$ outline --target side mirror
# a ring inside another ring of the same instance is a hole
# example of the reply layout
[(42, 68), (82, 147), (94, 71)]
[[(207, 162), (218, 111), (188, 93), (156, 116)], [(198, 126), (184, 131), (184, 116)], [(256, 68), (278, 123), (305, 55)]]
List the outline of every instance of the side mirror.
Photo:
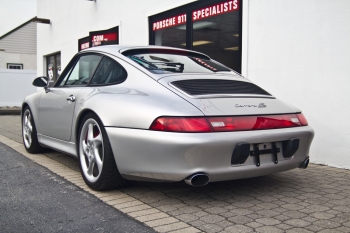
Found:
[(48, 85), (48, 78), (43, 76), (42, 76), (40, 77), (39, 77), (35, 79), (34, 80), (32, 84), (33, 86), (38, 87), (47, 87)]

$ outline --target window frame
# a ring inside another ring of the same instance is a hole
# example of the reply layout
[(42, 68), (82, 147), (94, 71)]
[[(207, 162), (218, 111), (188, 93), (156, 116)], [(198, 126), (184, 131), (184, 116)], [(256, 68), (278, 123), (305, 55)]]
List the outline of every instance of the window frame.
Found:
[[(155, 45), (155, 31), (153, 31), (153, 23), (167, 18), (176, 16), (183, 13), (186, 13), (186, 49), (190, 50), (194, 50), (193, 43), (193, 29), (192, 12), (196, 10), (211, 6), (220, 3), (224, 2), (224, 0), (200, 0), (202, 1), (197, 1), (166, 11), (160, 13), (149, 17), (149, 45)], [(242, 73), (242, 65), (243, 61), (242, 52), (243, 48), (242, 47), (242, 38), (243, 16), (242, 18), (243, 10), (243, 2), (246, 0), (238, 0), (239, 2), (239, 48), (240, 63), (238, 66), (240, 70), (234, 70), (239, 73)]]
[[(24, 66), (23, 67), (23, 63), (7, 63), (7, 69), (18, 70), (23, 70)], [(13, 69), (8, 67), (10, 66), (19, 66), (22, 68), (18, 69)]]
[[(100, 53), (92, 52), (83, 52), (85, 53), (81, 53), (74, 56), (65, 68), (58, 79), (56, 81), (54, 85), (55, 88), (63, 88), (82, 87), (86, 87), (103, 86), (107, 86), (119, 84), (125, 82), (128, 76), (128, 73), (126, 69), (118, 62), (113, 58), (104, 54)], [(87, 84), (85, 85), (66, 85), (60, 86), (61, 83), (66, 75), (68, 75), (67, 81), (79, 59), (83, 56), (87, 56), (88, 55), (96, 55), (101, 56), (101, 59), (92, 73)], [(117, 63), (125, 71), (126, 75), (126, 79), (122, 82), (107, 84), (90, 84), (93, 76), (94, 76), (96, 71), (100, 65), (104, 57), (107, 57)]]
[[(118, 62), (114, 59), (109, 56), (103, 55), (102, 56), (102, 57), (99, 63), (90, 79), (87, 85), (88, 86), (92, 87), (97, 86), (107, 86), (119, 84), (125, 82), (128, 77), (128, 73), (126, 69)], [(94, 76), (97, 70), (101, 64), (103, 60), (105, 57), (112, 60), (114, 62), (118, 64), (124, 71), (126, 75), (125, 79), (123, 81), (119, 82), (104, 84), (91, 84), (92, 79)]]

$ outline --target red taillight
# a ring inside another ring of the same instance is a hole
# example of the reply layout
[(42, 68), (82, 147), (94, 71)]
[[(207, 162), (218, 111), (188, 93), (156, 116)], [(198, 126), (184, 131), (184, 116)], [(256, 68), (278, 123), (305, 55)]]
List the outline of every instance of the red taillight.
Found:
[(193, 118), (171, 117), (160, 117), (155, 120), (152, 124), (150, 128), (152, 130), (162, 131), (183, 132), (209, 132), (212, 130), (211, 129), (208, 123), (205, 118)]
[(285, 115), (276, 115), (254, 116), (246, 116), (224, 117), (203, 117), (199, 118), (173, 117), (161, 117), (156, 119), (152, 124), (150, 128), (152, 130), (162, 131), (181, 132), (218, 132), (237, 131), (260, 130), (274, 129), (295, 127), (307, 125), (307, 122), (305, 118), (302, 114), (289, 114)]
[(287, 115), (280, 115), (258, 116), (254, 116), (232, 117), (214, 117), (208, 118), (212, 126), (214, 131), (237, 131), (258, 130), (273, 129), (295, 127), (302, 125), (299, 120), (295, 114), (289, 114)]
[(302, 113), (298, 113), (300, 114), (296, 114), (299, 120), (303, 126), (307, 126), (308, 124), (308, 122), (305, 117)]

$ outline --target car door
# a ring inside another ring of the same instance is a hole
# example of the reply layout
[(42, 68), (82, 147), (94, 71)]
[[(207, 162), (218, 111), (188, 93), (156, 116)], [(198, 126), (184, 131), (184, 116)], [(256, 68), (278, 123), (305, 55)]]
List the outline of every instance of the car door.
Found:
[(60, 77), (55, 86), (42, 93), (40, 98), (39, 107), (40, 134), (66, 141), (70, 141), (71, 137), (73, 115), (76, 104), (75, 100), (76, 100), (80, 92), (85, 88), (99, 63), (102, 57), (102, 56), (95, 54), (86, 54), (75, 58), (76, 62), (70, 69), (68, 66), (68, 71), (61, 74), (65, 77)]

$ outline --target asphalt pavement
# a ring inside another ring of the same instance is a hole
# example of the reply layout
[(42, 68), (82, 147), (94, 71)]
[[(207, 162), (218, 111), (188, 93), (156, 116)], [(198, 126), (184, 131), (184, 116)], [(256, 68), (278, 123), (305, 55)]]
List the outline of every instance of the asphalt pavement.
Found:
[(0, 144), (0, 218), (0, 231), (3, 232), (124, 232), (155, 232), (152, 229), (133, 219), (104, 203), (100, 200), (76, 186), (68, 182), (59, 176), (26, 158), (17, 152), (1, 143)]

